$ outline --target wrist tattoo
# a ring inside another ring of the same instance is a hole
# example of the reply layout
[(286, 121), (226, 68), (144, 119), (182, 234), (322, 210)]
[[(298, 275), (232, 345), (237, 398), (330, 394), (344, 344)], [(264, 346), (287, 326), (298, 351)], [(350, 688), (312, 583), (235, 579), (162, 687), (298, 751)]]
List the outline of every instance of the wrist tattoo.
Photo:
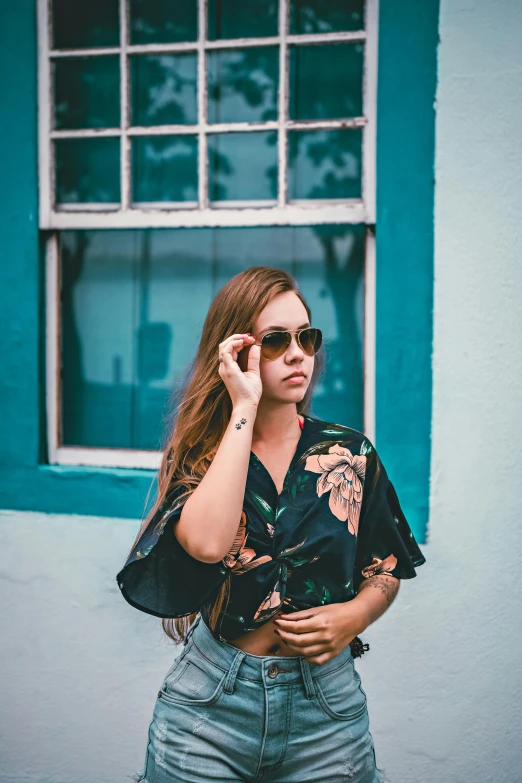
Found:
[(236, 423), (235, 426), (237, 430), (241, 429), (241, 426), (245, 424), (248, 421), (244, 418), (243, 417), (240, 421), (240, 423)]
[(375, 575), (364, 580), (359, 591), (371, 587), (378, 589), (382, 592), (386, 599), (388, 606), (392, 603), (398, 591), (399, 585), (399, 581), (394, 577), (388, 577), (384, 575)]

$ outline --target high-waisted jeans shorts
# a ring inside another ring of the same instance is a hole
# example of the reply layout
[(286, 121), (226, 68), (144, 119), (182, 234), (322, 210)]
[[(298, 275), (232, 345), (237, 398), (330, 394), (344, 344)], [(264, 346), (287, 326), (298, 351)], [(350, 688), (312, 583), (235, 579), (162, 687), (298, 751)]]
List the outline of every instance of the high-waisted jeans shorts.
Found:
[(389, 783), (384, 771), (377, 768), (373, 740), (369, 730), (367, 699), (348, 644), (339, 654), (322, 665), (309, 662), (303, 657), (254, 656), (215, 638), (199, 614), (189, 631), (181, 651), (166, 674), (157, 696), (149, 731), (144, 768), (131, 777), (138, 783), (233, 783), (240, 781), (277, 783)]

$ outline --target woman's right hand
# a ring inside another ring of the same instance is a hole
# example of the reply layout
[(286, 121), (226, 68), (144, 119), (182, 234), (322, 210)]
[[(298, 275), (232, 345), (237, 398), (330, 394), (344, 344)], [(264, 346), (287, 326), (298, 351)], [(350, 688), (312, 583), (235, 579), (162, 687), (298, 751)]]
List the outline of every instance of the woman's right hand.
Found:
[[(219, 346), (219, 355), (224, 359), (219, 364), (218, 371), (230, 395), (233, 407), (240, 405), (249, 405), (257, 408), (262, 394), (262, 383), (259, 368), (261, 347), (253, 342), (255, 338), (246, 334), (234, 334), (226, 338)], [(245, 372), (240, 367), (237, 360), (240, 350), (249, 347), (247, 365)]]

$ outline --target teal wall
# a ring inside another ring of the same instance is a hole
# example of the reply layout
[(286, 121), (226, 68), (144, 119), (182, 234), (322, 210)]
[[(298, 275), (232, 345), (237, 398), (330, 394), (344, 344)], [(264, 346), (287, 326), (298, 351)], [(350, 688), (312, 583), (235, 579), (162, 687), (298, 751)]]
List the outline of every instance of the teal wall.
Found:
[[(380, 7), (377, 172), (377, 400), (375, 441), (419, 541), (423, 543), (428, 516), (431, 439), (431, 370), (433, 275), (433, 209), (434, 107), (438, 13), (438, 0), (426, 0), (421, 6), (411, 0), (395, 3), (383, 0)], [(22, 0), (14, 6), (1, 0), (3, 24), (0, 31), (0, 73), (9, 77), (0, 81), (0, 170), (3, 174), (0, 195), (1, 298), (0, 319), (0, 407), (3, 423), (0, 445), (0, 508), (138, 518), (143, 514), (145, 498), (154, 477), (153, 471), (74, 467), (45, 466), (44, 266), (37, 228), (37, 58), (35, 1)]]
[(376, 260), (377, 274), (376, 401), (376, 443), (412, 528), (420, 541), (424, 541), (429, 512), (432, 399), (432, 347), (433, 329), (435, 94), (436, 89), (439, 0), (425, 0), (421, 3), (411, 0), (383, 0), (380, 4), (377, 133), (377, 207)]

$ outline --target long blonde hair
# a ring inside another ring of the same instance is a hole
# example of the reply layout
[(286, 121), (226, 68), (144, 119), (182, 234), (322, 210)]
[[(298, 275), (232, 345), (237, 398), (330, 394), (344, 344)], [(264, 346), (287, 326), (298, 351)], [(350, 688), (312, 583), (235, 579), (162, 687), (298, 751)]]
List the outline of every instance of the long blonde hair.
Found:
[[(207, 471), (218, 448), (232, 415), (232, 402), (227, 389), (218, 372), (218, 346), (232, 333), (253, 332), (258, 315), (275, 296), (288, 291), (294, 292), (304, 305), (311, 324), (311, 312), (293, 277), (280, 269), (263, 266), (254, 266), (234, 276), (218, 291), (208, 311), (195, 357), (189, 368), (189, 380), (177, 406), (171, 415), (166, 429), (167, 439), (157, 477), (157, 496), (142, 525), (131, 548), (131, 552), (139, 538), (164, 503), (167, 493), (178, 487), (187, 490), (178, 497), (187, 498), (195, 489)], [(162, 618), (163, 631), (176, 643), (182, 641), (197, 616), (196, 612), (180, 618)], [(297, 413), (307, 413), (314, 386), (324, 369), (323, 351), (319, 350), (316, 356), (311, 380), (304, 397), (297, 405)], [(230, 574), (218, 591), (209, 613), (212, 630), (230, 594)]]

